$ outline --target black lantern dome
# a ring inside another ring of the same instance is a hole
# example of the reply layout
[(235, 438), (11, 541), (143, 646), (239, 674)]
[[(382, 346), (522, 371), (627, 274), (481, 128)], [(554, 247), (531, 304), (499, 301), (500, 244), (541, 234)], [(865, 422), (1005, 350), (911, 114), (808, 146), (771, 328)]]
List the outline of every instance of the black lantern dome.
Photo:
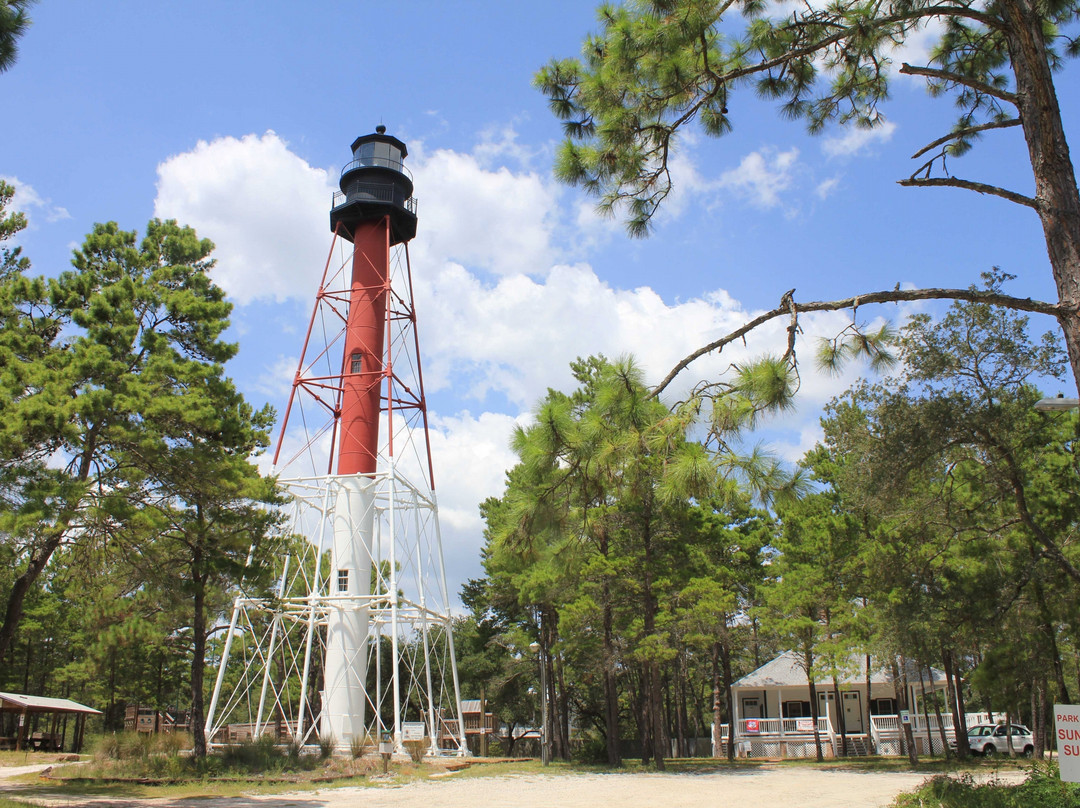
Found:
[(339, 182), (340, 191), (334, 195), (330, 219), (331, 231), (337, 231), (352, 242), (355, 224), (389, 215), (391, 243), (395, 244), (411, 240), (416, 234), (416, 200), (412, 197), (413, 183), (403, 164), (408, 150), (403, 142), (387, 134), (385, 126), (379, 125), (375, 133), (359, 137), (352, 144), (353, 160), (343, 168)]

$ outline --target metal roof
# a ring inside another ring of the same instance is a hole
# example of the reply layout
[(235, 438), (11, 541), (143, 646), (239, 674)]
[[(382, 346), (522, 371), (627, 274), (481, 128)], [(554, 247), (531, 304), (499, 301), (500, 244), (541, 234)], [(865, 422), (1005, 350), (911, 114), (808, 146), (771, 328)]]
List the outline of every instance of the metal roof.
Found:
[(101, 714), (101, 711), (95, 709), (67, 699), (36, 696), (0, 692), (0, 711), (35, 712), (57, 712), (95, 714)]
[[(781, 654), (756, 670), (732, 683), (732, 688), (808, 687), (808, 678), (800, 662), (800, 655), (790, 650)], [(851, 668), (854, 673), (839, 677), (842, 684), (853, 685), (865, 683), (865, 657), (853, 657)], [(883, 668), (878, 660), (871, 658), (871, 684), (891, 684), (893, 680), (891, 672)], [(910, 682), (917, 683), (919, 679), (919, 671), (909, 661), (908, 666), (908, 677)], [(943, 684), (946, 678), (942, 671), (931, 668), (934, 685)], [(831, 683), (831, 676), (820, 675), (817, 679), (819, 684)]]

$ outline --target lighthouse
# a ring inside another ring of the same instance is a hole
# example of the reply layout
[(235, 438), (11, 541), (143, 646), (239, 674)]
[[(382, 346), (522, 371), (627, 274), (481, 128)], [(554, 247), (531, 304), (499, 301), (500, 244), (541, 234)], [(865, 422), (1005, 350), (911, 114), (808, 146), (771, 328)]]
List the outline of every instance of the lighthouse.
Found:
[(342, 606), (329, 611), (327, 621), (324, 694), (321, 734), (348, 744), (365, 732), (367, 707), (366, 690), (370, 607), (351, 598), (371, 596), (375, 502), (375, 473), (377, 469), (381, 403), (386, 373), (385, 349), (388, 299), (390, 292), (390, 249), (414, 237), (417, 223), (412, 181), (405, 173), (406, 144), (391, 136), (380, 124), (375, 133), (357, 138), (352, 145), (353, 160), (343, 168), (329, 218), (332, 232), (353, 244), (349, 303), (343, 353), (337, 461), (337, 494), (334, 515), (331, 567), (335, 572), (333, 586)]
[[(405, 740), (425, 739), (429, 754), (466, 753), (430, 446), (408, 246), (418, 229), (413, 181), (405, 165), (407, 145), (381, 127), (355, 139), (330, 206), (331, 244), (273, 459), (280, 481), (292, 493), (291, 533), (306, 538), (279, 562), (275, 597), (238, 595), (206, 722), (213, 733), (241, 717), (259, 734), (282, 720), (296, 743), (332, 740), (337, 749), (355, 751), (390, 733), (399, 753)], [(231, 677), (225, 673), (230, 663), (242, 669)], [(238, 662), (234, 643), (244, 645)]]

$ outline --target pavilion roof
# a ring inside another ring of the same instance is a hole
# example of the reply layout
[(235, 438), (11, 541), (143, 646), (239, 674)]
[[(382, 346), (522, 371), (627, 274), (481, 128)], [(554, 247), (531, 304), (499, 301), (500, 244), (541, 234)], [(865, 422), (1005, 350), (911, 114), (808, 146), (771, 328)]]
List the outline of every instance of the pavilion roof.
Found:
[(45, 712), (101, 714), (101, 711), (68, 699), (26, 695), (0, 692), (0, 711), (17, 712)]

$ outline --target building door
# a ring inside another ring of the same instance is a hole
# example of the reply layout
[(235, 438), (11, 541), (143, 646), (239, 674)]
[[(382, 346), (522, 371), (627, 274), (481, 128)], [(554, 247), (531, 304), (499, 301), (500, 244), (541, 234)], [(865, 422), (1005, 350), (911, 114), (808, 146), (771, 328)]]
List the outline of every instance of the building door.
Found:
[(837, 728), (837, 718), (835, 710), (835, 695), (833, 691), (818, 691), (819, 709), (819, 718), (823, 718), (827, 716), (834, 730)]
[(761, 700), (756, 697), (744, 697), (742, 700), (742, 718), (764, 718)]
[(863, 712), (861, 708), (861, 699), (858, 691), (842, 692), (845, 723), (845, 728), (848, 733), (863, 733), (865, 730)]

